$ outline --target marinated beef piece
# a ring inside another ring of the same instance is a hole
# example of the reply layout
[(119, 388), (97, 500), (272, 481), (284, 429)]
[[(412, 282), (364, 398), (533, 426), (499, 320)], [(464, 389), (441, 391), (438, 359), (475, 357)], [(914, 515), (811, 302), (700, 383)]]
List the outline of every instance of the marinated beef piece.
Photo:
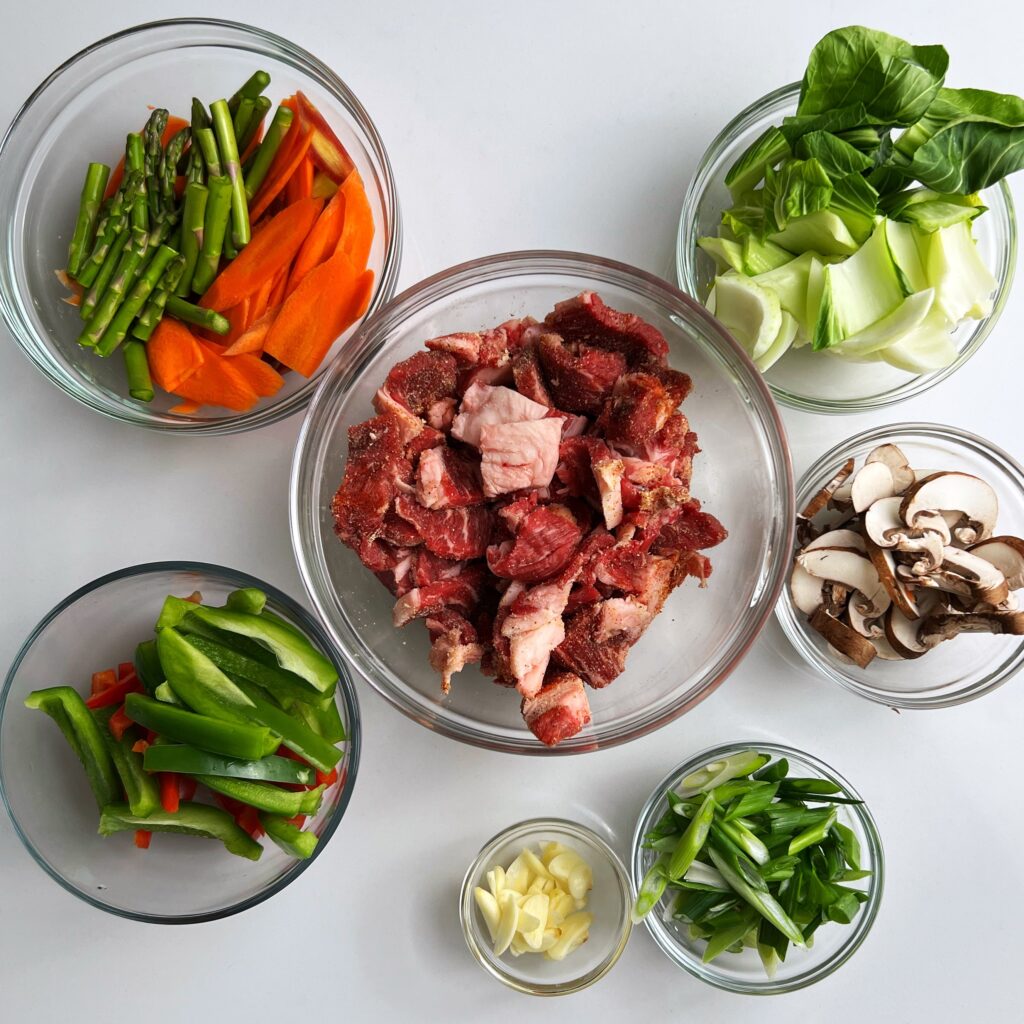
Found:
[(702, 551), (724, 541), (728, 532), (689, 492), (693, 459), (699, 451), (697, 437), (679, 406), (693, 388), (689, 376), (665, 365), (666, 343), (660, 332), (637, 317), (611, 309), (590, 292), (558, 304), (543, 325), (525, 317), (483, 331), (455, 333), (428, 340), (427, 349), (395, 366), (373, 400), (377, 416), (349, 430), (349, 462), (332, 506), (337, 532), (395, 597), (395, 625), (423, 618), (430, 637), (430, 661), (447, 693), (454, 673), (475, 662), (498, 683), (520, 691), (524, 720), (541, 742), (553, 745), (577, 733), (591, 720), (585, 687), (606, 687), (623, 671), (630, 647), (641, 638), (673, 589), (691, 575), (704, 587), (713, 567)]
[(435, 510), (425, 508), (412, 498), (404, 494), (395, 499), (395, 510), (399, 516), (413, 524), (419, 532), (427, 549), (439, 556), (452, 559), (469, 559), (483, 556), (490, 541), (492, 525), (492, 512), (485, 506), (478, 506)]
[(591, 721), (590, 707), (583, 684), (579, 677), (569, 672), (557, 672), (551, 674), (549, 679), (534, 697), (522, 699), (521, 711), (528, 727), (541, 742), (552, 747), (576, 734)]
[(668, 352), (668, 345), (662, 333), (635, 314), (618, 311), (607, 306), (596, 293), (587, 291), (574, 298), (558, 302), (544, 322), (567, 340), (585, 342), (593, 346), (623, 353), (632, 366), (653, 356), (663, 363)]

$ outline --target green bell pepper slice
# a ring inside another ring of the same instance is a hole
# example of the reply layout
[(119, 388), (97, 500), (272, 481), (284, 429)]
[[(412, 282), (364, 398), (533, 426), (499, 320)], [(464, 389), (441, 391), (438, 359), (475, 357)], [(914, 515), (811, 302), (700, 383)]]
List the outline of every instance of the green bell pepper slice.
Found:
[(261, 812), (258, 817), (262, 826), (273, 842), (288, 854), (299, 859), (307, 859), (312, 856), (318, 842), (318, 837), (312, 832), (303, 830), (290, 821), (280, 816)]
[(272, 755), (256, 760), (249, 760), (225, 757), (185, 744), (168, 744), (149, 746), (144, 757), (144, 765), (147, 771), (154, 772), (164, 771), (195, 775), (211, 775), (304, 785), (312, 785), (315, 781), (315, 770), (290, 758)]
[(159, 633), (162, 629), (176, 627), (181, 623), (185, 616), (197, 606), (195, 602), (169, 595), (165, 599), (154, 629)]
[(138, 737), (134, 730), (128, 729), (119, 741), (109, 731), (108, 723), (116, 708), (107, 708), (93, 712), (121, 783), (132, 814), (138, 817), (146, 817), (162, 805), (157, 780), (144, 769), (142, 755), (133, 751), (132, 747)]
[(212, 790), (261, 810), (291, 818), (299, 814), (315, 815), (319, 809), (325, 787), (321, 785), (311, 790), (296, 791), (283, 789), (272, 783), (213, 775), (200, 774), (195, 776), (197, 780)]
[(184, 706), (172, 689), (169, 683), (164, 680), (153, 692), (153, 697), (162, 702), (182, 707)]
[(108, 836), (117, 832), (143, 829), (153, 832), (171, 832), (219, 840), (230, 853), (256, 861), (262, 856), (262, 846), (248, 835), (227, 812), (219, 808), (184, 800), (176, 813), (169, 813), (161, 809), (146, 817), (134, 815), (127, 803), (114, 803), (103, 808), (99, 826), (99, 834)]
[(289, 714), (328, 742), (334, 744), (345, 741), (347, 737), (346, 731), (336, 701), (332, 698), (319, 704), (306, 704), (295, 702), (288, 710)]
[(31, 692), (24, 701), (26, 708), (42, 710), (55, 721), (84, 768), (99, 809), (121, 798), (121, 789), (111, 756), (104, 739), (103, 732), (79, 693), (70, 686), (57, 686)]
[(147, 640), (138, 645), (135, 652), (134, 663), (136, 673), (146, 692), (152, 695), (161, 684), (165, 682), (165, 676), (160, 663), (155, 640)]
[(253, 719), (272, 730), (286, 747), (323, 772), (328, 773), (336, 766), (343, 756), (342, 751), (276, 705), (255, 685), (239, 679), (237, 684), (254, 704)]
[(188, 618), (197, 619), (209, 627), (256, 641), (271, 652), (281, 668), (292, 672), (304, 679), (320, 693), (325, 693), (337, 683), (338, 676), (333, 663), (292, 627), (284, 625), (272, 618), (199, 605), (192, 608)]
[(315, 689), (300, 676), (276, 666), (269, 666), (227, 645), (198, 634), (187, 635), (187, 641), (208, 658), (231, 679), (241, 678), (258, 685), (280, 702), (283, 697), (303, 702), (319, 702), (328, 696), (332, 697), (336, 686), (332, 684), (323, 694)]
[(135, 693), (126, 696), (125, 707), (128, 717), (163, 737), (226, 756), (256, 760), (276, 750), (281, 741), (269, 729), (254, 722), (242, 724), (209, 717)]
[(257, 588), (240, 588), (230, 593), (227, 598), (224, 607), (229, 610), (258, 615), (263, 611), (266, 604), (266, 594)]

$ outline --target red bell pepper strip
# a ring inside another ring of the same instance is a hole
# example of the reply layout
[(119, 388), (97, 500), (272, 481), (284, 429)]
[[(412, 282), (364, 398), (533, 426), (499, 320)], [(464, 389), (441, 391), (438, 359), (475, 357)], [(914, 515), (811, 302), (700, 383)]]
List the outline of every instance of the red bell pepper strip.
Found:
[(96, 709), (122, 703), (129, 692), (142, 692), (142, 687), (140, 682), (133, 672), (131, 676), (124, 680), (95, 693), (86, 700), (86, 705), (91, 709)]
[(125, 731), (135, 723), (126, 714), (123, 704), (111, 717), (108, 722), (108, 727), (111, 734), (115, 739), (119, 741), (123, 738)]
[(160, 772), (159, 776), (161, 803), (164, 810), (169, 813), (176, 813), (179, 808), (179, 785), (177, 772)]
[(179, 776), (179, 788), (181, 800), (190, 801), (194, 798), (197, 788), (197, 783), (194, 778), (187, 776)]
[(148, 740), (144, 739), (139, 739), (132, 745), (132, 752), (141, 754), (145, 754), (145, 752), (148, 748), (150, 744)]
[(152, 834), (150, 831), (141, 829), (134, 832), (134, 845), (140, 849), (149, 849)]
[(107, 669), (92, 674), (91, 681), (91, 695), (94, 696), (116, 685), (117, 681), (117, 677), (113, 669)]
[(130, 676), (135, 676), (135, 668), (133, 662), (123, 662), (118, 664), (117, 671), (117, 679), (119, 682), (124, 681)]
[(339, 775), (336, 767), (333, 767), (330, 773), (324, 773), (317, 769), (316, 782), (319, 785), (331, 786), (338, 781)]

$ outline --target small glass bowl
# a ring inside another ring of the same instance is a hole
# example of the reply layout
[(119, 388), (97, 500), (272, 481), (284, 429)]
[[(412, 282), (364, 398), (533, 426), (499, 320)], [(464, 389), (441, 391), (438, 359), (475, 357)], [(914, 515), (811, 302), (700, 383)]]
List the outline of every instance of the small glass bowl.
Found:
[[(179, 561), (136, 565), (101, 577), (69, 595), (42, 619), (19, 650), (0, 692), (0, 795), (20, 838), (37, 863), (64, 888), (99, 909), (133, 920), (163, 924), (188, 924), (220, 919), (262, 903), (296, 879), (324, 850), (344, 816), (355, 783), (361, 747), (360, 719), (356, 694), (344, 664), (315, 619), (288, 596), (251, 575), (211, 564)], [(320, 839), (310, 860), (296, 860), (265, 838), (261, 860), (254, 862), (229, 854), (219, 842), (158, 832), (148, 850), (136, 850), (128, 833), (104, 837), (97, 833), (98, 811), (81, 764), (49, 716), (24, 707), (24, 698), (34, 689), (68, 683), (83, 693), (91, 672), (130, 659), (138, 643), (150, 635), (165, 596), (200, 591), (206, 601), (220, 604), (232, 589), (256, 586), (267, 594), (267, 608), (296, 626), (331, 660), (340, 675), (336, 699), (347, 736), (338, 782), (327, 791), (319, 813), (305, 827)]]
[[(787, 583), (775, 612), (786, 636), (813, 671), (862, 696), (894, 708), (935, 708), (957, 705), (976, 698), (1002, 685), (1024, 665), (1024, 638), (1005, 635), (964, 634), (946, 642), (920, 658), (895, 662), (875, 658), (866, 669), (841, 662), (794, 604)], [(923, 423), (899, 423), (871, 429), (846, 440), (822, 456), (805, 474), (798, 485), (797, 508), (802, 509), (812, 497), (850, 457), (855, 458), (858, 469), (867, 453), (880, 444), (892, 442), (904, 451), (912, 467), (930, 471), (959, 470), (984, 478), (995, 490), (1001, 507), (995, 533), (1024, 536), (1024, 468), (1009, 454), (977, 435), (946, 425)]]
[[(545, 996), (563, 995), (578, 991), (595, 983), (613, 967), (624, 950), (631, 930), (632, 895), (627, 870), (610, 846), (588, 827), (566, 820), (537, 818), (518, 823), (501, 832), (486, 843), (467, 871), (460, 894), (460, 921), (468, 948), (482, 968), (505, 985), (527, 994)], [(524, 954), (516, 958), (509, 952), (497, 957), (473, 895), (475, 886), (486, 888), (486, 873), (498, 865), (506, 868), (526, 845), (536, 850), (537, 845), (555, 840), (579, 853), (591, 866), (594, 881), (586, 909), (594, 918), (587, 941), (561, 961), (552, 961), (539, 954)]]
[[(988, 318), (962, 324), (952, 336), (960, 354), (952, 364), (935, 372), (913, 376), (883, 362), (857, 363), (805, 348), (788, 352), (765, 375), (775, 400), (793, 408), (819, 413), (842, 414), (878, 409), (917, 396), (949, 377), (977, 352), (994, 326), (1007, 301), (1016, 260), (1017, 228), (1011, 192), (1005, 181), (981, 193), (987, 211), (971, 224), (981, 257), (999, 283)], [(717, 234), (722, 212), (733, 204), (723, 179), (736, 159), (770, 125), (780, 125), (784, 117), (795, 113), (800, 85), (795, 82), (758, 99), (729, 122), (705, 152), (684, 198), (677, 241), (677, 278), (681, 289), (703, 302), (708, 296), (715, 274), (714, 262), (696, 244), (699, 237)]]
[[(311, 405), (295, 448), (290, 485), (290, 524), (293, 547), (305, 587), (318, 614), (356, 671), (393, 705), (419, 723), (455, 739), (494, 750), (545, 756), (574, 754), (623, 743), (647, 733), (684, 714), (719, 686), (750, 649), (781, 589), (795, 523), (788, 444), (781, 419), (761, 377), (733, 339), (699, 304), (655, 276), (611, 260), (569, 252), (529, 251), (491, 256), (450, 268), (411, 287), (363, 325), (329, 369)], [(682, 407), (699, 437), (701, 453), (694, 461), (693, 493), (726, 525), (730, 538), (710, 552), (715, 572), (705, 590), (691, 581), (672, 592), (663, 610), (629, 654), (624, 672), (613, 684), (591, 695), (592, 724), (556, 747), (546, 747), (527, 729), (514, 696), (471, 666), (457, 675), (447, 696), (428, 660), (428, 634), (418, 623), (397, 631), (392, 624), (393, 596), (336, 536), (330, 504), (345, 472), (348, 428), (374, 415), (372, 398), (392, 367), (421, 349), (426, 339), (447, 333), (496, 325), (512, 316), (545, 315), (556, 302), (592, 289), (613, 307), (639, 314), (663, 332), (669, 345), (669, 364), (692, 375), (695, 388)]]
[[(873, 818), (864, 802), (858, 805), (837, 805), (840, 822), (851, 828), (860, 843), (862, 868), (873, 872), (868, 878), (847, 885), (864, 889), (869, 896), (851, 925), (823, 924), (814, 934), (810, 949), (791, 948), (786, 960), (779, 964), (774, 978), (768, 978), (756, 950), (746, 949), (737, 954), (725, 952), (710, 963), (702, 962), (705, 941), (690, 938), (686, 922), (663, 918), (667, 904), (665, 897), (643, 920), (657, 945), (677, 966), (713, 986), (741, 994), (767, 995), (793, 991), (822, 980), (844, 964), (862, 944), (878, 915), (884, 884), (884, 859), (881, 841)], [(682, 779), (708, 763), (745, 750), (755, 750), (788, 760), (793, 775), (826, 779), (836, 783), (852, 798), (862, 798), (839, 773), (808, 753), (783, 745), (756, 740), (724, 744), (703, 750), (671, 771), (655, 788), (640, 813), (632, 841), (632, 878), (637, 889), (658, 855), (642, 846), (643, 839), (669, 807), (665, 792), (676, 787)]]
[(152, 102), (187, 113), (193, 94), (209, 101), (231, 93), (259, 67), (269, 71), (272, 79), (268, 94), (275, 102), (300, 89), (307, 93), (339, 136), (362, 175), (377, 229), (368, 262), (376, 277), (367, 316), (393, 296), (401, 257), (401, 220), (394, 180), (385, 148), (373, 122), (355, 95), (326, 64), (291, 42), (251, 26), (210, 19), (176, 19), (140, 25), (101, 40), (72, 57), (43, 81), (21, 108), (0, 143), (0, 209), (3, 257), (0, 261), (0, 315), (24, 354), (58, 387), (88, 407), (120, 421), (154, 429), (199, 434), (229, 434), (275, 422), (304, 407), (327, 365), (358, 325), (338, 338), (313, 379), (289, 372), (280, 391), (243, 414), (208, 406), (189, 416), (172, 415), (168, 410), (181, 400), (161, 392), (148, 404), (128, 397), (121, 357), (103, 359), (75, 344), (82, 327), (78, 311), (60, 300), (67, 294), (54, 272), (64, 267), (87, 161), (113, 162), (123, 150), (126, 131), (141, 128)]

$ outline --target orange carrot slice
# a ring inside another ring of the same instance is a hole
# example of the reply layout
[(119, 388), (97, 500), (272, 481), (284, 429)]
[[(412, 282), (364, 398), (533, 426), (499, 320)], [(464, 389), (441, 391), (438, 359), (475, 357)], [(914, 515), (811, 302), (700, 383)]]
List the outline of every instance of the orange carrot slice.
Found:
[(340, 190), (345, 196), (344, 224), (337, 250), (347, 253), (354, 266), (361, 270), (366, 267), (374, 234), (374, 224), (371, 208), (359, 173), (355, 170), (343, 183)]
[(302, 118), (311, 128), (311, 154), (314, 162), (337, 182), (342, 183), (354, 169), (354, 164), (345, 148), (315, 106), (303, 92), (297, 91), (295, 98), (298, 110)]
[(310, 231), (299, 250), (292, 265), (285, 294), (290, 294), (311, 270), (333, 254), (339, 246), (344, 226), (346, 205), (346, 194), (343, 188), (338, 190), (322, 211), (316, 223)]
[(284, 379), (275, 369), (257, 355), (251, 354), (241, 354), (226, 357), (229, 364), (237, 369), (245, 378), (256, 393), (262, 397), (268, 397), (274, 395), (284, 385)]
[(200, 404), (196, 402), (186, 401), (172, 407), (169, 411), (174, 414), (181, 415), (192, 415), (199, 410)]
[(244, 411), (255, 405), (259, 397), (244, 375), (225, 358), (218, 347), (208, 342), (199, 342), (204, 354), (204, 361), (201, 367), (176, 389), (176, 395), (206, 405), (217, 405), (236, 411)]
[(347, 328), (364, 314), (369, 302), (373, 284), (373, 272), (357, 269), (345, 253), (339, 252), (310, 271), (285, 302), (275, 320), (264, 345), (264, 351), (285, 365), (308, 377), (313, 375), (333, 343)]
[(277, 306), (270, 309), (261, 317), (253, 323), (225, 350), (224, 355), (230, 357), (243, 354), (258, 354), (262, 352), (266, 338), (279, 310)]
[(263, 184), (254, 197), (249, 212), (251, 221), (258, 219), (279, 195), (309, 150), (312, 138), (312, 132), (302, 124), (293, 123), (276, 155)]
[(147, 344), (147, 352), (152, 378), (162, 389), (170, 393), (176, 393), (178, 388), (201, 368), (205, 359), (204, 353), (198, 341), (185, 325), (170, 317), (165, 317), (160, 322)]
[(285, 190), (286, 202), (290, 204), (304, 198), (309, 198), (312, 194), (314, 174), (314, 165), (308, 151), (305, 155), (286, 185)]
[[(123, 154), (108, 181), (104, 195), (104, 199), (113, 196), (119, 187), (123, 178), (124, 166), (124, 157)], [(174, 115), (169, 115), (167, 125), (162, 136), (162, 143), (164, 147), (177, 132), (189, 125), (188, 121)]]
[(307, 198), (288, 206), (265, 226), (211, 284), (199, 302), (203, 307), (220, 312), (230, 309), (258, 290), (291, 262), (319, 215), (324, 203), (322, 199)]

